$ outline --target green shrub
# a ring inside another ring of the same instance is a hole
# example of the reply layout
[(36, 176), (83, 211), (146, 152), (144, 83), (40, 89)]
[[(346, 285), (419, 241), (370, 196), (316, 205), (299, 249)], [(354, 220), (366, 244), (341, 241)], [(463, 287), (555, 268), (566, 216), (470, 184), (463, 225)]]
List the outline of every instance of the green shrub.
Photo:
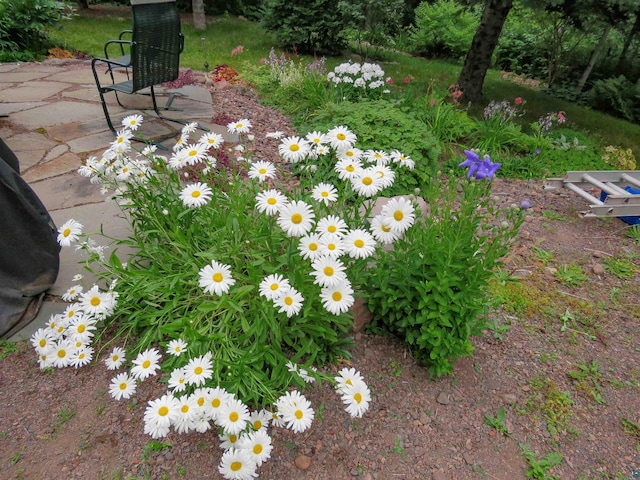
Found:
[(634, 83), (626, 79), (624, 75), (614, 78), (610, 78), (603, 80), (598, 80), (594, 82), (593, 87), (589, 92), (589, 103), (594, 109), (632, 121), (640, 120), (640, 80)]
[(52, 46), (49, 37), (49, 30), (57, 25), (63, 19), (70, 18), (65, 12), (65, 7), (62, 2), (55, 0), (7, 0), (0, 3), (0, 61), (32, 60), (39, 55), (45, 54), (47, 49)]
[(471, 335), (480, 335), (486, 320), (486, 289), (495, 269), (508, 250), (509, 241), (516, 236), (523, 217), (520, 210), (515, 208), (499, 209), (490, 199), (490, 182), (451, 178), (443, 184), (435, 179), (426, 195), (430, 213), (418, 220), (402, 239), (396, 241), (392, 250), (385, 250), (378, 255), (373, 271), (367, 300), (374, 317), (374, 329), (386, 330), (398, 336), (411, 350), (417, 359), (428, 366), (431, 374), (440, 375), (451, 373), (453, 359), (471, 354), (473, 347), (469, 339)]
[(405, 4), (404, 0), (359, 0), (348, 2), (354, 7), (353, 14), (353, 20), (354, 28), (349, 31), (349, 38), (356, 43), (357, 51), (362, 57), (367, 58), (377, 53), (377, 47), (393, 46), (395, 36), (400, 32)]
[(396, 182), (386, 194), (391, 195), (408, 193), (419, 187), (431, 177), (435, 170), (439, 153), (438, 143), (426, 124), (420, 121), (415, 114), (388, 100), (365, 100), (357, 103), (345, 102), (328, 104), (318, 112), (307, 127), (308, 130), (327, 130), (333, 125), (346, 125), (357, 135), (359, 147), (363, 149), (372, 148), (386, 150), (397, 149), (415, 161), (415, 168)]
[(415, 26), (410, 33), (410, 40), (413, 52), (422, 56), (444, 58), (450, 58), (459, 60), (464, 58), (471, 44), (478, 22), (477, 16), (470, 12), (465, 6), (454, 0), (439, 0), (434, 3), (428, 2), (422, 2), (415, 10)]

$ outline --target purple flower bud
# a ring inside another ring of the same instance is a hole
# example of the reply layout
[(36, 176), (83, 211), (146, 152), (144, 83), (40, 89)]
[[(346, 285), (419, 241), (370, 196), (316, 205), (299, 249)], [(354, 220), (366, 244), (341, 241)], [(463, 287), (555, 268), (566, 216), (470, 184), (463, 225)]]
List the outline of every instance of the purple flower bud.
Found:
[(523, 209), (527, 209), (531, 208), (531, 204), (530, 201), (526, 200), (523, 200), (521, 203), (521, 208)]

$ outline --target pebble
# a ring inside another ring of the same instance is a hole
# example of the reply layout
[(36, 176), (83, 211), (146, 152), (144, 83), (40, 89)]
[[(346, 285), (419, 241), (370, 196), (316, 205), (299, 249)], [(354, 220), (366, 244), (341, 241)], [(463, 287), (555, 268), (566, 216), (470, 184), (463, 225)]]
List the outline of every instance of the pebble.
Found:
[(506, 404), (511, 405), (515, 404), (517, 401), (517, 397), (515, 394), (511, 394), (507, 393), (508, 394), (501, 394), (500, 397)]
[(602, 264), (597, 263), (592, 265), (592, 270), (595, 275), (603, 275), (605, 272), (605, 270)]
[(300, 455), (295, 458), (294, 463), (297, 468), (301, 470), (306, 470), (310, 467), (311, 463), (311, 457), (304, 455)]
[(432, 480), (446, 480), (446, 478), (445, 473), (441, 470), (437, 470), (439, 471), (432, 472)]
[(443, 391), (438, 394), (436, 401), (440, 404), (445, 405), (449, 405), (451, 402), (449, 394)]

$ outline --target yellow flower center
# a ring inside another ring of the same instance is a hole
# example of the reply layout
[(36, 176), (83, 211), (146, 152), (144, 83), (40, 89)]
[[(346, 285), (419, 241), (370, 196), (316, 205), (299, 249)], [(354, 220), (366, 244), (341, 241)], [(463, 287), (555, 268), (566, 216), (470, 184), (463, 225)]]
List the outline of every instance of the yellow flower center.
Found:
[(71, 318), (75, 316), (75, 312), (74, 310), (70, 310), (67, 315), (69, 319), (70, 318)]
[(326, 276), (332, 276), (334, 273), (334, 269), (330, 266), (326, 266), (323, 271)]
[(218, 408), (220, 406), (221, 402), (219, 398), (214, 398), (211, 402), (212, 407), (214, 408)]
[(321, 196), (326, 198), (327, 197), (329, 196), (329, 192), (325, 191), (324, 190), (321, 194)]
[(310, 251), (316, 251), (318, 249), (318, 245), (315, 243), (310, 243), (308, 248), (309, 248)]
[(127, 383), (125, 382), (123, 382), (119, 384), (119, 389), (123, 391), (127, 389)]
[(293, 144), (289, 146), (290, 151), (295, 152), (299, 150), (300, 148), (301, 147), (297, 144)]
[(241, 123), (237, 123), (236, 125), (236, 129), (241, 129), (243, 126), (243, 124)]
[(259, 171), (260, 174), (263, 175), (267, 173), (267, 172), (266, 168), (260, 168)]
[(346, 171), (351, 172), (351, 173), (355, 171), (355, 167), (352, 165), (347, 165), (345, 168)]
[(151, 365), (151, 361), (147, 359), (143, 362), (142, 367), (145, 369), (149, 368)]
[(328, 250), (332, 251), (336, 249), (336, 245), (334, 244), (328, 244), (327, 247)]
[(90, 302), (92, 306), (96, 307), (96, 306), (100, 305), (101, 301), (99, 297), (93, 297)]
[(276, 199), (274, 198), (269, 198), (267, 201), (268, 204), (271, 205), (275, 205), (276, 203)]
[(328, 232), (331, 233), (335, 233), (337, 231), (337, 227), (334, 225), (330, 225), (327, 229)]
[(262, 424), (261, 420), (255, 420), (253, 424), (255, 430), (259, 430), (261, 428)]
[(201, 194), (201, 192), (197, 190), (196, 190), (192, 192), (191, 196), (194, 198), (198, 198)]
[(40, 339), (39, 344), (40, 347), (45, 347), (47, 343), (48, 342), (44, 339)]
[(291, 306), (293, 304), (293, 300), (292, 297), (287, 297), (284, 299), (284, 303), (289, 306)]
[(223, 276), (221, 273), (217, 272), (212, 276), (213, 281), (218, 283), (223, 281)]
[(291, 219), (292, 223), (296, 224), (300, 224), (301, 223), (303, 219), (302, 215), (298, 213), (294, 213), (291, 217)]
[(59, 358), (65, 358), (67, 354), (66, 352), (67, 351), (62, 349), (58, 351), (57, 354)]
[(71, 230), (70, 228), (66, 228), (63, 232), (63, 236), (66, 237), (70, 235), (71, 234)]
[(272, 283), (270, 286), (270, 290), (274, 291), (278, 289), (279, 288), (279, 284), (277, 283)]
[(129, 170), (129, 168), (128, 167), (124, 167), (122, 171), (123, 173), (127, 173)]
[(365, 242), (361, 239), (356, 239), (354, 242), (355, 247), (359, 248), (363, 248), (365, 246)]
[(234, 411), (229, 414), (229, 419), (231, 422), (235, 422), (238, 421), (239, 417), (239, 415), (238, 413)]
[(205, 401), (204, 397), (199, 397), (197, 401), (198, 405), (201, 407), (204, 405)]
[(181, 412), (183, 413), (187, 413), (189, 411), (189, 407), (188, 404), (186, 404), (181, 407)]
[(336, 291), (336, 292), (333, 293), (332, 296), (333, 301), (338, 302), (342, 299), (342, 295), (341, 293)]
[(351, 385), (351, 386), (353, 385), (351, 379), (347, 379), (345, 382), (345, 384)]
[(396, 210), (393, 215), (395, 220), (397, 221), (401, 221), (403, 219), (404, 215), (402, 211), (398, 210)]
[(341, 141), (344, 141), (346, 139), (346, 135), (343, 133), (338, 133), (336, 136), (337, 139)]
[(158, 413), (161, 416), (166, 416), (169, 412), (169, 410), (167, 406), (163, 406), (159, 408)]
[(189, 151), (189, 156), (196, 156), (198, 152), (197, 150), (193, 149)]
[(370, 177), (365, 177), (362, 179), (362, 183), (367, 186), (372, 184), (373, 182), (372, 178)]
[(362, 396), (358, 391), (353, 397), (353, 398), (359, 405), (362, 401)]
[(392, 230), (390, 228), (383, 224), (381, 226), (381, 230), (386, 233), (388, 233)]
[(354, 156), (354, 152), (349, 150), (350, 151), (345, 152), (345, 155), (349, 157), (350, 157)]
[(85, 326), (84, 324), (80, 324), (77, 329), (78, 334), (79, 333), (83, 333), (85, 330)]
[(201, 366), (197, 366), (194, 370), (194, 372), (197, 376), (198, 375), (202, 374), (203, 370)]
[(233, 434), (232, 434), (230, 435), (229, 436), (229, 440), (232, 444), (233, 443), (237, 442), (238, 438), (237, 435)]
[(255, 455), (259, 455), (262, 452), (263, 448), (261, 444), (255, 444), (253, 448), (253, 452)]
[(231, 463), (230, 468), (233, 471), (239, 471), (242, 467), (242, 463), (237, 461)]
[(112, 357), (112, 361), (115, 362), (117, 362), (119, 360), (119, 356), (117, 355), (113, 355)]
[(299, 409), (295, 411), (295, 417), (299, 420), (303, 418), (303, 414), (302, 410)]

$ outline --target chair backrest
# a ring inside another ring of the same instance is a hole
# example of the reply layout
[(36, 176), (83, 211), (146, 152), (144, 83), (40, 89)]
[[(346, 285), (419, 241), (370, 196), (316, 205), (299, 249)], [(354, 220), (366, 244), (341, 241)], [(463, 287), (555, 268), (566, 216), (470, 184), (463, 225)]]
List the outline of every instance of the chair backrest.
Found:
[(179, 59), (184, 40), (181, 32), (180, 17), (174, 0), (168, 1), (157, 0), (148, 2), (144, 0), (133, 1), (132, 4), (133, 28), (131, 54), (131, 62), (133, 86), (133, 92), (144, 88), (177, 79), (179, 75)]

